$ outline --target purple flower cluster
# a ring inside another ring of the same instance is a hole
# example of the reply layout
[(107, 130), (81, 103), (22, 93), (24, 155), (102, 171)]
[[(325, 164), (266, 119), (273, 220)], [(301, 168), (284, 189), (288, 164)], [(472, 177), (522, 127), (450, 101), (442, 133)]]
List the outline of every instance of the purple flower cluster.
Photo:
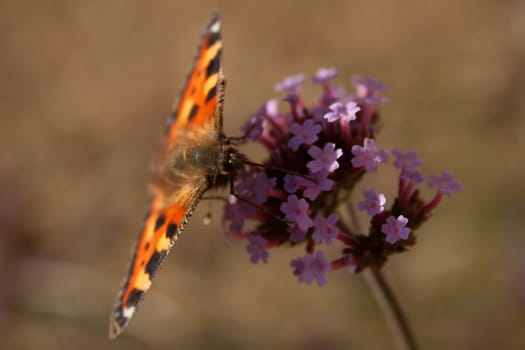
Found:
[[(270, 100), (254, 113), (242, 128), (245, 140), (260, 143), (267, 151), (267, 157), (262, 166), (250, 165), (238, 173), (234, 185), (235, 194), (230, 197), (225, 211), (224, 226), (228, 236), (248, 240), (247, 249), (252, 263), (267, 262), (269, 258), (269, 249), (285, 245), (304, 246), (305, 255), (293, 260), (290, 265), (299, 281), (310, 284), (315, 280), (320, 287), (326, 283), (326, 272), (346, 267), (353, 272), (359, 272), (368, 267), (381, 267), (390, 255), (404, 251), (416, 241), (416, 229), (430, 217), (430, 213), (440, 202), (443, 196), (462, 189), (449, 172), (429, 176), (428, 185), (437, 192), (432, 200), (426, 201), (421, 197), (418, 187), (425, 182), (425, 178), (418, 169), (423, 163), (416, 152), (397, 149), (388, 150), (379, 148), (376, 139), (376, 126), (380, 118), (379, 107), (387, 99), (380, 94), (386, 88), (383, 84), (370, 78), (356, 77), (352, 80), (355, 91), (353, 95), (345, 95), (342, 89), (332, 85), (332, 81), (338, 74), (334, 68), (320, 68), (312, 79), (312, 83), (323, 88), (318, 102), (308, 107), (304, 102), (301, 89), (306, 80), (303, 74), (288, 77), (276, 85), (276, 90), (286, 94), (283, 100), (290, 106), (288, 112), (280, 112), (277, 100)], [(357, 210), (364, 212), (370, 220), (367, 232), (360, 232), (356, 224), (347, 222), (338, 213), (351, 207), (350, 199), (357, 184), (366, 174), (378, 172), (382, 163), (399, 169), (398, 190), (394, 197), (388, 198), (373, 187), (366, 189), (358, 197)], [(327, 258), (321, 246), (334, 244), (341, 244), (341, 254), (331, 259)]]

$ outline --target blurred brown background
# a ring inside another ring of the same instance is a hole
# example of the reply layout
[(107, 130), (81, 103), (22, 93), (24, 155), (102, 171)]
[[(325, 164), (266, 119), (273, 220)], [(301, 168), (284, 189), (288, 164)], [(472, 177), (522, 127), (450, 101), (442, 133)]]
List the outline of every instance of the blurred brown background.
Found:
[[(228, 81), (225, 120), (227, 134), (236, 135), (243, 120), (274, 94), (273, 85), (287, 75), (302, 72), (312, 75), (320, 65), (340, 68), (342, 84), (354, 73), (370, 74), (388, 84), (391, 102), (383, 106), (384, 127), (378, 143), (383, 147), (413, 149), (423, 153), (425, 174), (449, 168), (463, 183), (466, 191), (445, 201), (422, 229), (420, 242), (411, 252), (393, 258), (385, 269), (425, 349), (525, 349), (525, 206), (524, 202), (525, 156), (525, 2), (519, 1), (296, 1), (4, 1), (0, 5), (0, 349), (391, 349), (395, 346), (362, 278), (343, 271), (329, 273), (326, 287), (299, 285), (291, 274), (289, 259), (303, 254), (300, 250), (272, 251), (269, 265), (251, 265), (241, 243), (226, 247), (220, 231), (220, 205), (210, 204), (217, 212), (210, 227), (201, 223), (209, 204), (202, 204), (128, 329), (121, 337), (111, 343), (107, 338), (108, 319), (146, 203), (147, 166), (158, 144), (167, 114), (189, 68), (198, 39), (213, 10), (219, 10), (223, 21), (224, 65)], [(384, 186), (396, 187), (394, 177), (379, 179)], [(307, 88), (307, 95), (313, 98), (318, 90)]]

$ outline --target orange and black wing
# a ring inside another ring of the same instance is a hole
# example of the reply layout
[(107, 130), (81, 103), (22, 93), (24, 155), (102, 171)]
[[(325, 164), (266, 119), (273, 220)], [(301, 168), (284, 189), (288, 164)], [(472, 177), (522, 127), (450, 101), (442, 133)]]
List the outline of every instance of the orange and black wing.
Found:
[(202, 182), (196, 186), (187, 185), (179, 190), (176, 198), (170, 199), (171, 204), (166, 206), (167, 196), (161, 189), (157, 189), (147, 210), (145, 220), (137, 241), (133, 250), (133, 256), (130, 263), (129, 271), (117, 300), (111, 317), (109, 334), (110, 338), (114, 338), (120, 334), (129, 322), (142, 298), (149, 288), (156, 273), (171, 249), (176, 242), (196, 204), (207, 188), (206, 183)]
[[(111, 317), (109, 335), (111, 339), (118, 336), (128, 323), (145, 293), (151, 285), (154, 276), (178, 238), (197, 203), (209, 186), (205, 176), (178, 176), (179, 182), (171, 188), (154, 185), (154, 193), (145, 217), (145, 221), (134, 248), (129, 270)], [(187, 134), (203, 135), (203, 143), (222, 136), (222, 111), (223, 79), (221, 69), (221, 51), (220, 22), (218, 16), (214, 16), (207, 28), (199, 45), (196, 58), (180, 97), (169, 120), (164, 146), (157, 161), (162, 163), (171, 149), (183, 147), (182, 143), (188, 140)], [(191, 141), (199, 143), (199, 137)]]
[(224, 91), (224, 80), (222, 72), (222, 43), (220, 31), (221, 26), (219, 18), (216, 14), (208, 26), (198, 47), (197, 55), (180, 97), (174, 104), (172, 113), (168, 119), (166, 141), (166, 146), (177, 142), (178, 134), (186, 128), (200, 128), (207, 129), (216, 133), (218, 138), (222, 131), (222, 107)]

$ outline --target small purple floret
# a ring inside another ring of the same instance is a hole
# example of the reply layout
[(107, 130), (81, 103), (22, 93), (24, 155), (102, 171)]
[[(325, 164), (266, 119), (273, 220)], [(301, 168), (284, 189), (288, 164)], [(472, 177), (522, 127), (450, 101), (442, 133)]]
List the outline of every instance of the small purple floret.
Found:
[(303, 282), (309, 284), (313, 282), (314, 277), (312, 267), (314, 259), (311, 254), (306, 254), (304, 257), (295, 259), (291, 261), (290, 266), (294, 268), (293, 274), (298, 277), (299, 282)]
[(386, 202), (386, 199), (383, 193), (376, 194), (375, 190), (371, 188), (362, 192), (365, 198), (365, 200), (358, 203), (358, 209), (362, 211), (367, 211), (368, 216), (373, 216), (380, 213), (384, 211), (384, 206)]
[(263, 237), (254, 235), (250, 235), (248, 238), (248, 244), (246, 247), (247, 252), (250, 254), (250, 259), (251, 263), (255, 264), (261, 261), (267, 264), (269, 254), (266, 248), (266, 243)]
[(336, 224), (339, 219), (338, 215), (334, 213), (330, 214), (326, 219), (322, 214), (318, 213), (314, 219), (314, 231), (312, 237), (315, 243), (319, 244), (324, 240), (327, 245), (331, 244), (332, 239), (336, 238), (339, 232), (336, 226)]
[(298, 277), (299, 282), (303, 282), (310, 285), (314, 279), (316, 280), (318, 285), (322, 286), (326, 284), (326, 280), (325, 273), (330, 270), (330, 262), (324, 258), (324, 252), (318, 251), (316, 254), (315, 258), (310, 254), (306, 254), (304, 257), (293, 260), (290, 265), (294, 268), (293, 274)]
[(419, 153), (414, 151), (410, 151), (404, 152), (400, 149), (395, 149), (390, 152), (396, 157), (396, 159), (393, 164), (395, 168), (399, 169), (412, 170), (422, 165), (423, 161), (419, 157)]
[(343, 104), (340, 102), (335, 102), (329, 106), (330, 111), (324, 115), (324, 119), (331, 123), (336, 121), (341, 120), (345, 122), (349, 122), (356, 119), (356, 113), (362, 109), (354, 102), (350, 102)]
[(310, 174), (308, 179), (302, 177), (298, 179), (299, 183), (304, 187), (303, 196), (311, 200), (315, 200), (319, 194), (323, 191), (330, 191), (335, 183), (335, 182), (327, 177), (329, 174), (327, 170), (322, 170), (312, 174)]
[(317, 71), (315, 75), (312, 79), (313, 84), (324, 84), (328, 82), (330, 80), (338, 76), (338, 72), (336, 69), (332, 68), (328, 68), (322, 67)]
[(352, 83), (356, 89), (356, 93), (357, 97), (362, 98), (372, 98), (377, 97), (380, 91), (385, 90), (386, 86), (381, 82), (377, 80), (373, 79), (369, 77), (357, 76), (352, 77)]
[(289, 193), (295, 193), (300, 187), (301, 182), (300, 181), (302, 178), (299, 176), (288, 174), (284, 176), (284, 189)]
[(255, 203), (260, 204), (264, 203), (267, 199), (270, 192), (276, 185), (276, 178), (268, 178), (264, 172), (257, 172), (252, 169), (248, 170), (243, 170), (238, 172), (235, 189), (237, 194)]
[(313, 264), (314, 276), (319, 286), (322, 286), (326, 284), (326, 280), (325, 273), (329, 271), (330, 271), (330, 262), (324, 258), (324, 252), (320, 251), (317, 251)]
[(245, 221), (247, 217), (245, 212), (239, 207), (237, 203), (237, 199), (233, 196), (229, 196), (228, 203), (225, 208), (224, 219), (223, 221), (226, 238), (234, 237), (235, 236), (241, 234)]
[(449, 196), (455, 191), (462, 191), (463, 187), (461, 183), (458, 182), (453, 179), (453, 174), (448, 171), (444, 171), (441, 176), (434, 174), (430, 176), (429, 187), (433, 189), (437, 189), (441, 194)]
[(303, 240), (306, 238), (307, 232), (300, 229), (298, 225), (295, 224), (288, 227), (288, 232), (290, 233), (289, 240), (293, 242), (298, 242)]
[(304, 81), (305, 79), (303, 74), (297, 74), (299, 75), (290, 76), (286, 77), (283, 81), (280, 82), (275, 85), (275, 90), (279, 92), (286, 92), (294, 94), (296, 93)]
[(332, 143), (326, 143), (322, 149), (314, 145), (309, 149), (308, 154), (312, 156), (313, 160), (307, 163), (307, 166), (313, 174), (320, 171), (325, 170), (331, 173), (332, 172), (339, 168), (339, 164), (336, 160), (341, 157), (344, 152), (340, 149), (335, 149), (336, 144)]
[(361, 167), (365, 167), (368, 172), (376, 172), (378, 168), (377, 164), (381, 162), (386, 162), (388, 158), (386, 152), (376, 148), (374, 139), (366, 138), (364, 140), (364, 146), (354, 145), (352, 148), (352, 153), (354, 156), (351, 161), (353, 166), (357, 168)]
[(402, 172), (401, 178), (409, 183), (415, 184), (415, 185), (423, 183), (425, 180), (424, 176), (418, 171), (416, 170), (406, 170)]
[(280, 207), (281, 212), (285, 213), (285, 219), (290, 222), (297, 224), (301, 230), (305, 231), (312, 226), (313, 226), (313, 222), (308, 215), (309, 207), (308, 203), (302, 198), (300, 199), (295, 195), (289, 195), (287, 201), (282, 203)]
[(387, 219), (387, 223), (382, 225), (381, 230), (386, 236), (386, 241), (392, 244), (402, 239), (404, 240), (408, 239), (409, 234), (411, 230), (409, 228), (405, 227), (409, 220), (402, 215), (400, 215), (397, 219), (393, 216), (389, 216)]
[(294, 135), (288, 142), (288, 146), (294, 151), (298, 149), (301, 144), (311, 145), (318, 140), (318, 134), (322, 129), (320, 125), (314, 124), (314, 120), (308, 119), (302, 124), (294, 123), (289, 127), (289, 131)]
[(276, 99), (271, 99), (267, 101), (264, 107), (265, 107), (265, 112), (267, 116), (274, 117), (278, 115), (278, 100)]

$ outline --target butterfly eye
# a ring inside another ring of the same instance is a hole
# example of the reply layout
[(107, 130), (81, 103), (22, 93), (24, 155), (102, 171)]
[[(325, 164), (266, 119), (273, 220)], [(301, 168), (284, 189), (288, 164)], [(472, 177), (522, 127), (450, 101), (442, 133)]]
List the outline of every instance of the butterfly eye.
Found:
[(244, 164), (245, 157), (232, 145), (228, 145), (225, 150), (225, 155), (222, 167), (224, 172), (228, 173), (232, 173), (231, 172), (241, 168)]

